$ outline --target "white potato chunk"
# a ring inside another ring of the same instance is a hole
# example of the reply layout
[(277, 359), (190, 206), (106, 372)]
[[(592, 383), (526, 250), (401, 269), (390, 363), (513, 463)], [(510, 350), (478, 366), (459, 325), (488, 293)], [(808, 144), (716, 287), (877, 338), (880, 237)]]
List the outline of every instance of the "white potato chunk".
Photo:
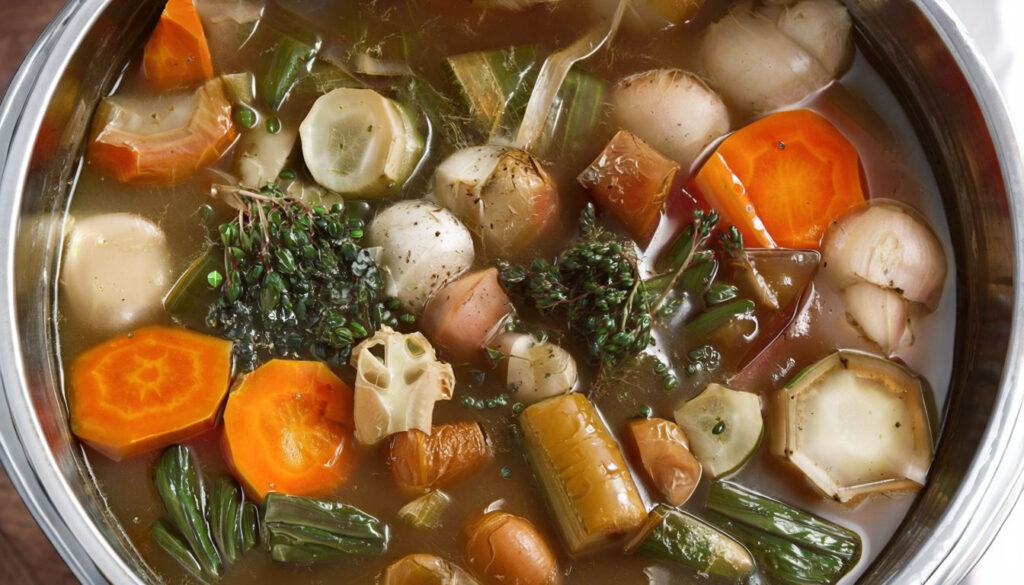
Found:
[(163, 296), (171, 284), (170, 255), (165, 235), (161, 228), (146, 218), (131, 213), (111, 213), (77, 219), (68, 235), (61, 274), (62, 293), (72, 314), (88, 328), (108, 333), (129, 329), (154, 318), (161, 309)]

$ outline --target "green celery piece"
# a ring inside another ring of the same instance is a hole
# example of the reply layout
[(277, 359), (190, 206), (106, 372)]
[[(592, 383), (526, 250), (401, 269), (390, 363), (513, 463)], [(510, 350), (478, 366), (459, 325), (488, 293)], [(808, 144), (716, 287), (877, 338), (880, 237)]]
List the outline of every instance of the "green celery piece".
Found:
[(744, 581), (754, 573), (754, 560), (744, 546), (722, 531), (687, 513), (660, 503), (652, 511), (645, 526), (640, 529), (639, 543), (635, 541), (627, 550), (632, 549), (643, 555), (682, 564), (702, 573), (735, 581)]
[(213, 485), (211, 497), (210, 518), (214, 540), (227, 563), (234, 564), (241, 555), (240, 513), (243, 499), (238, 486), (232, 479), (222, 478)]
[(765, 534), (788, 540), (804, 548), (833, 555), (847, 562), (851, 567), (859, 559), (861, 552), (861, 539), (856, 532), (757, 493), (731, 482), (720, 481), (712, 484), (708, 498), (708, 508), (730, 519), (747, 525)]
[(717, 306), (704, 312), (685, 325), (688, 334), (695, 337), (702, 337), (709, 334), (727, 323), (736, 316), (753, 311), (755, 307), (754, 302), (748, 299), (738, 299), (722, 305)]
[(388, 539), (387, 526), (379, 520), (354, 507), (345, 504), (277, 493), (270, 493), (263, 501), (263, 525), (264, 543), (275, 561), (305, 563), (354, 554), (381, 554), (386, 550)]
[(574, 67), (570, 71), (562, 85), (546, 121), (547, 131), (541, 141), (540, 150), (548, 151), (567, 152), (581, 144), (585, 143), (599, 123), (604, 109), (606, 89), (606, 81), (591, 73)]
[(717, 274), (719, 265), (717, 260), (715, 260), (711, 254), (704, 253), (704, 259), (699, 252), (690, 266), (682, 275), (679, 281), (679, 285), (684, 290), (694, 295), (700, 295), (707, 291)]
[(248, 552), (254, 547), (258, 539), (258, 525), (259, 521), (258, 516), (259, 512), (257, 507), (254, 503), (246, 501), (242, 504), (241, 515), (240, 549), (242, 553)]
[(455, 83), (465, 100), (472, 120), (478, 129), (489, 138), (502, 134), (511, 134), (522, 118), (534, 82), (539, 70), (535, 49), (529, 46), (493, 51), (483, 51), (452, 56), (446, 59), (445, 64)]
[(753, 554), (761, 571), (773, 585), (831, 585), (838, 582), (852, 566), (838, 556), (804, 547), (789, 540), (768, 534), (744, 524), (727, 520), (715, 521), (715, 524), (745, 545)]
[(152, 526), (151, 535), (155, 542), (183, 567), (200, 580), (204, 579), (203, 569), (198, 560), (192, 553), (187, 542), (179, 535), (175, 529), (164, 520), (160, 519)]
[(715, 305), (724, 303), (736, 299), (738, 295), (738, 288), (734, 285), (720, 282), (712, 285), (705, 295), (705, 300), (708, 305)]
[(192, 262), (177, 280), (165, 296), (163, 302), (165, 310), (172, 315), (178, 315), (192, 311), (197, 305), (204, 295), (208, 295), (211, 288), (207, 279), (210, 272), (223, 269), (221, 255), (218, 248), (217, 251), (209, 250)]
[(170, 523), (184, 538), (200, 566), (203, 574), (209, 577), (220, 577), (223, 568), (222, 561), (212, 538), (209, 524), (206, 517), (205, 503), (205, 494), (190, 449), (181, 445), (174, 445), (165, 450), (156, 466), (155, 475), (155, 484), (158, 492), (170, 517)]
[(289, 36), (282, 36), (272, 49), (270, 61), (260, 84), (260, 96), (264, 103), (273, 111), (279, 110), (289, 93), (299, 80), (310, 72), (320, 45), (319, 39), (312, 46)]

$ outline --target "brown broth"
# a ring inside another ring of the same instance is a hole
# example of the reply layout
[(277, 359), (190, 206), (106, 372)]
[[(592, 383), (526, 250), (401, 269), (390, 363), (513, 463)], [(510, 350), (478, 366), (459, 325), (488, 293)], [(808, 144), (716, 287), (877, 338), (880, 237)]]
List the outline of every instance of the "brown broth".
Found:
[[(470, 512), (496, 505), (529, 518), (556, 548), (568, 583), (705, 583), (709, 580), (691, 572), (612, 551), (571, 559), (563, 547), (517, 443), (511, 409), (478, 410), (461, 405), (462, 396), (491, 397), (505, 391), (493, 379), (473, 388), (468, 368), (459, 366), (455, 398), (435, 408), (435, 423), (478, 419), (487, 430), (495, 448), (495, 460), (476, 475), (445, 490), (454, 499), (438, 530), (416, 530), (397, 518), (397, 510), (409, 500), (394, 487), (379, 449), (364, 452), (357, 477), (332, 497), (361, 508), (390, 524), (392, 538), (384, 557), (358, 557), (306, 566), (279, 565), (257, 550), (226, 572), (224, 584), (291, 583), (335, 583), (343, 576), (348, 582), (369, 583), (388, 563), (410, 553), (431, 553), (462, 562), (461, 525)], [(534, 10), (522, 15), (492, 14), (485, 17), (442, 17), (423, 8), (445, 0), (352, 2), (342, 9), (327, 0), (280, 1), (315, 23), (316, 32), (330, 42), (352, 17), (365, 18), (372, 35), (414, 31), (412, 67), (439, 88), (450, 88), (438, 64), (446, 54), (535, 43), (551, 49), (566, 45), (586, 30), (590, 19), (579, 16), (577, 2), (563, 1), (555, 11)], [(852, 69), (839, 81), (804, 104), (828, 117), (854, 142), (862, 157), (871, 196), (900, 199), (923, 211), (948, 251), (952, 249), (938, 188), (925, 159), (924, 149), (891, 91), (858, 50)], [(196, 209), (208, 201), (201, 178), (167, 188), (142, 189), (122, 186), (101, 177), (86, 165), (69, 210), (73, 217), (111, 211), (132, 211), (157, 221), (175, 244), (173, 267), (176, 274), (201, 252), (208, 236)], [(762, 448), (736, 478), (746, 485), (854, 528), (863, 536), (864, 552), (860, 566), (842, 582), (849, 583), (874, 558), (896, 530), (912, 500), (912, 496), (875, 497), (852, 509), (820, 497)], [(141, 554), (170, 583), (189, 581), (186, 573), (150, 540), (149, 529), (164, 512), (151, 481), (155, 453), (115, 463), (86, 447), (84, 452), (109, 507)], [(812, 298), (800, 320), (814, 335), (795, 335), (772, 359), (775, 368), (754, 379), (752, 390), (765, 391), (777, 386), (794, 372), (838, 347), (872, 349), (850, 326), (827, 283), (817, 277)], [(615, 40), (615, 49), (591, 59), (585, 66), (610, 80), (654, 66), (698, 68), (696, 46), (701, 28), (727, 8), (726, 1), (711, 0), (694, 23), (648, 38), (623, 33)], [(646, 404), (659, 416), (671, 418), (674, 407), (700, 390), (709, 378), (680, 376), (680, 384), (670, 392), (643, 369), (621, 375), (594, 398), (614, 434)], [(954, 330), (955, 270), (950, 269), (939, 310), (918, 322), (917, 343), (899, 357), (931, 383), (934, 404), (943, 404), (950, 374)], [(609, 131), (606, 127), (572, 156), (573, 165), (552, 161), (566, 204), (563, 234), (570, 234), (585, 196), (573, 179), (581, 167), (600, 150)], [(67, 365), (85, 348), (102, 340), (70, 316), (60, 313), (60, 350)], [(187, 443), (197, 450), (208, 479), (227, 474), (216, 430)], [(430, 171), (447, 151), (435, 145), (426, 164), (400, 196), (415, 198), (429, 190)], [(234, 73), (260, 57), (260, 51), (250, 47), (216, 68), (218, 73)], [(690, 347), (678, 335), (661, 330), (659, 349), (678, 358)], [(549, 332), (585, 363), (581, 349), (558, 330)], [(655, 239), (652, 251), (668, 242), (676, 222), (669, 221)], [(122, 85), (121, 91), (142, 91), (131, 74)], [(702, 490), (685, 507), (700, 515)], [(285, 112), (285, 123), (294, 123), (302, 113)], [(350, 368), (337, 372), (350, 384), (354, 377)], [(548, 246), (554, 250), (566, 241), (564, 237)], [(228, 219), (231, 213), (221, 209), (219, 221)], [(729, 351), (742, 352), (742, 341)], [(584, 386), (594, 375), (584, 372)], [(544, 329), (540, 321), (527, 324)]]

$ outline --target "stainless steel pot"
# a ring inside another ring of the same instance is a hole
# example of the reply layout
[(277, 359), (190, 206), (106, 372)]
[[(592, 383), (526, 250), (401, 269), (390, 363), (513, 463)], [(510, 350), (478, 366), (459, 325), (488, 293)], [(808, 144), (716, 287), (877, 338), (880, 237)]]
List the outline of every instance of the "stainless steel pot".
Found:
[[(937, 454), (929, 481), (896, 536), (861, 579), (861, 583), (958, 583), (983, 553), (1021, 492), (1024, 475), (1024, 364), (1024, 287), (1017, 286), (1024, 254), (1024, 181), (1018, 147), (994, 82), (941, 0), (850, 0), (849, 4), (862, 41), (907, 108), (927, 149), (945, 199), (959, 272), (955, 363)], [(127, 56), (156, 17), (162, 3), (131, 0), (72, 0), (40, 38), (10, 88), (0, 112), (0, 248), (3, 262), (0, 295), (0, 375), (4, 399), (0, 404), (0, 458), (32, 514), (78, 578), (86, 583), (139, 583), (156, 581), (107, 510), (68, 427), (58, 356), (55, 352), (54, 275), (60, 240), (59, 218), (67, 205), (90, 115), (100, 96), (115, 82)]]

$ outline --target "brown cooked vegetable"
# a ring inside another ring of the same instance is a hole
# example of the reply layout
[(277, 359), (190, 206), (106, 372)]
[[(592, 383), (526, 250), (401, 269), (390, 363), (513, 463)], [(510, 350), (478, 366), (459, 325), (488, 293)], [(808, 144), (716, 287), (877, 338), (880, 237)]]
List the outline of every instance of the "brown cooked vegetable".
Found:
[(656, 490), (673, 506), (680, 506), (689, 499), (700, 480), (702, 472), (700, 464), (689, 450), (689, 442), (682, 430), (673, 422), (658, 418), (631, 420), (628, 429), (643, 467)]
[(444, 486), (477, 470), (491, 459), (490, 447), (483, 432), (481, 425), (475, 422), (461, 422), (434, 426), (430, 435), (415, 429), (396, 434), (391, 440), (387, 457), (392, 476), (397, 484), (403, 489), (410, 492), (425, 493), (431, 489)]
[(445, 357), (455, 361), (478, 361), (482, 359), (485, 346), (508, 316), (513, 313), (514, 308), (505, 290), (499, 282), (497, 268), (489, 268), (465, 275), (448, 284), (438, 291), (425, 307), (421, 320), (421, 329), (431, 342), (442, 350)]
[(582, 395), (573, 393), (551, 398), (527, 407), (520, 416), (524, 445), (527, 456), (570, 552), (578, 554), (604, 546), (632, 532), (642, 524), (647, 516), (646, 508), (618, 445), (590, 401)]
[(475, 576), (488, 585), (554, 585), (562, 582), (554, 555), (542, 536), (528, 520), (504, 511), (493, 511), (488, 513), (471, 517), (464, 529), (466, 540), (465, 558), (470, 570)]
[(479, 585), (477, 581), (459, 566), (440, 557), (427, 554), (413, 554), (404, 557), (388, 566), (381, 575), (378, 581), (379, 585)]

